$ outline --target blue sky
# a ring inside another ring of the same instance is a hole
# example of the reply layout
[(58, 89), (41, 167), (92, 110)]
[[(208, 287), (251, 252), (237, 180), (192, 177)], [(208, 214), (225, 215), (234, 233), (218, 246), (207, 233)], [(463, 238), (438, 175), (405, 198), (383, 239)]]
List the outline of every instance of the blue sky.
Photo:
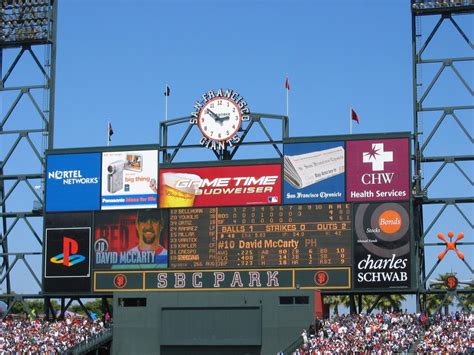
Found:
[[(337, 5), (330, 2), (292, 1), (127, 1), (105, 1), (86, 7), (87, 2), (69, 1), (60, 4), (57, 66), (57, 132), (56, 147), (103, 145), (105, 121), (110, 118), (115, 130), (114, 144), (155, 143), (158, 121), (164, 118), (163, 90), (166, 83), (170, 84), (169, 117), (183, 117), (191, 112), (193, 103), (206, 89), (222, 87), (230, 87), (240, 92), (247, 100), (253, 112), (282, 114), (286, 113), (284, 83), (287, 74), (290, 81), (290, 136), (349, 133), (348, 112), (351, 105), (356, 109), (363, 123), (354, 133), (386, 131), (388, 121), (392, 131), (411, 130), (411, 53), (409, 5), (402, 1), (379, 5), (375, 2), (341, 2)], [(67, 135), (87, 127), (89, 133), (87, 141), (79, 134)], [(140, 128), (133, 130), (126, 129), (132, 122)], [(87, 16), (87, 23), (81, 14)]]
[[(231, 88), (244, 95), (252, 112), (286, 114), (285, 77), (289, 78), (291, 88), (289, 100), (290, 137), (349, 134), (349, 108), (353, 106), (360, 118), (360, 125), (354, 124), (353, 134), (366, 133), (413, 131), (412, 56), (410, 7), (408, 0), (385, 1), (371, 0), (360, 1), (266, 0), (195, 1), (189, 0), (101, 0), (64, 0), (59, 3), (57, 50), (55, 129), (55, 148), (74, 148), (106, 145), (106, 123), (111, 120), (114, 130), (112, 145), (149, 144), (157, 143), (159, 122), (164, 120), (165, 106), (163, 92), (167, 82), (172, 91), (168, 103), (168, 118), (187, 117), (193, 110), (193, 103), (208, 89)], [(472, 146), (452, 121), (446, 121), (441, 136), (435, 136), (426, 155), (455, 154), (472, 154)], [(443, 25), (438, 36), (426, 51), (431, 57), (471, 55), (466, 46), (449, 26)], [(459, 104), (472, 104), (472, 97), (461, 87), (452, 83), (452, 73), (447, 73), (439, 79), (444, 86), (435, 88), (426, 103)], [(450, 167), (441, 174), (441, 182), (432, 186), (434, 196), (472, 196), (472, 187)], [(435, 234), (453, 229), (467, 234), (465, 240), (472, 241), (472, 226), (461, 220), (451, 205), (449, 212), (434, 226), (430, 242), (435, 242)], [(434, 114), (423, 114), (424, 125), (427, 133), (435, 122)], [(472, 116), (460, 112), (460, 119), (473, 134)], [(441, 272), (450, 271), (459, 260), (449, 255)], [(459, 70), (473, 82), (472, 67), (460, 62)], [(459, 18), (460, 23), (472, 38), (473, 26), (464, 18)], [(423, 71), (423, 78), (428, 84), (438, 67)], [(462, 264), (458, 273), (463, 279), (472, 276)], [(423, 36), (427, 35), (432, 24), (429, 19), (424, 19)], [(438, 207), (427, 207), (425, 217), (431, 217), (437, 213)], [(429, 253), (432, 266), (436, 254), (444, 249), (440, 246)], [(463, 205), (465, 215), (472, 216), (472, 207)], [(26, 282), (17, 287), (19, 292), (30, 289)], [(253, 156), (256, 151), (242, 152), (241, 158)], [(472, 177), (472, 164), (463, 165)], [(433, 173), (437, 167), (426, 167), (426, 174)], [(180, 137), (177, 131), (171, 138), (176, 139)]]

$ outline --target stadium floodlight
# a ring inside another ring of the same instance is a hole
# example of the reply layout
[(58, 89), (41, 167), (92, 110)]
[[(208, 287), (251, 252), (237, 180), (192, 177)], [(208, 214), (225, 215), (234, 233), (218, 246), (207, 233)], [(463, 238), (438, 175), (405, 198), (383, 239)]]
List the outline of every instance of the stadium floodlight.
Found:
[(412, 8), (416, 10), (432, 9), (445, 8), (459, 7), (468, 6), (473, 6), (474, 2), (473, 0), (434, 0), (436, 1), (430, 0), (412, 0)]
[(50, 0), (3, 0), (1, 3), (0, 40), (1, 42), (14, 45), (30, 41), (47, 41), (50, 36), (50, 21), (52, 8)]

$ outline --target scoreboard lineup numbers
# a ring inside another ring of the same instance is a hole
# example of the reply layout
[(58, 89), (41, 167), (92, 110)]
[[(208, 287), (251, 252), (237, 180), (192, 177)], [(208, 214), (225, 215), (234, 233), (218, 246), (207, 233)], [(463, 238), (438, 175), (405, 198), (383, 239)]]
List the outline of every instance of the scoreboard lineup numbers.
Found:
[(329, 266), (351, 266), (352, 240), (351, 205), (343, 203), (331, 204), (230, 207), (170, 209), (169, 239), (170, 243), (169, 254), (169, 269), (187, 269), (224, 267), (234, 268), (257, 267), (306, 267)]

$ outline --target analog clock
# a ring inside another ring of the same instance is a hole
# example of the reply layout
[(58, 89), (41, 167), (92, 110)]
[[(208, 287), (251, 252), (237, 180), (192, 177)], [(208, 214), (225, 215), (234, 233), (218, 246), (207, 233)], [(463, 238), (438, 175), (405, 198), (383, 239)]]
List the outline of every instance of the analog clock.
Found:
[(220, 97), (216, 97), (206, 102), (204, 106), (201, 109), (198, 116), (198, 126), (204, 136), (211, 140), (224, 142), (229, 140), (237, 134), (242, 122), (242, 112), (238, 105), (231, 99)]

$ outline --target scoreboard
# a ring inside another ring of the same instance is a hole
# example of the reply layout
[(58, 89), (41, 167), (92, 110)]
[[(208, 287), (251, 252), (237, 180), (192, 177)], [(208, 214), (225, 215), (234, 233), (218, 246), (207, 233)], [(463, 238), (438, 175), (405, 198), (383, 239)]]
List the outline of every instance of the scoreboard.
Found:
[(394, 133), (379, 135), (286, 138), (282, 158), (231, 162), (159, 164), (160, 146), (135, 146), (108, 148), (102, 151), (84, 150), (59, 150), (50, 152), (47, 157), (46, 202), (43, 292), (87, 292), (260, 289), (372, 290), (413, 289), (415, 282), (412, 205), (411, 196), (410, 133)]
[(315, 267), (333, 265), (351, 265), (352, 244), (351, 211), (351, 204), (312, 204), (310, 205), (297, 205), (195, 208), (172, 209), (170, 213), (169, 232), (170, 243), (169, 254), (169, 269), (179, 269), (271, 267)]

